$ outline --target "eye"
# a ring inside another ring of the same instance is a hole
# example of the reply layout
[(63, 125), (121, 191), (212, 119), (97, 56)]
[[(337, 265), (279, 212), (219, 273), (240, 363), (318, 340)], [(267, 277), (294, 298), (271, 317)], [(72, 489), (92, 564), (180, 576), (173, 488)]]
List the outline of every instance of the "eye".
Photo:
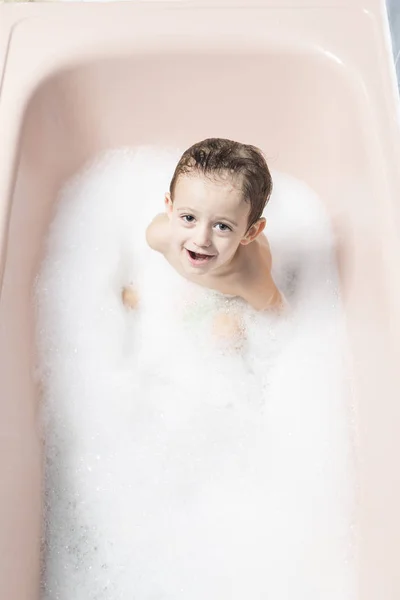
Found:
[(181, 215), (181, 219), (186, 223), (192, 223), (195, 219), (193, 215)]
[(214, 226), (220, 229), (219, 230), (219, 231), (224, 232), (228, 231), (232, 231), (232, 229), (227, 225), (223, 223), (218, 223)]

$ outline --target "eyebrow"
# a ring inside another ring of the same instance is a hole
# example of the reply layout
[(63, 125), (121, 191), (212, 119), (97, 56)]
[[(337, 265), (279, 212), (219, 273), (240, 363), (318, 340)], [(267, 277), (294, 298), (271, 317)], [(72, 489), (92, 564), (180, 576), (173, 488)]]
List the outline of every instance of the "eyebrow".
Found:
[[(238, 224), (234, 221), (225, 217), (219, 217), (215, 217), (216, 222), (217, 221), (225, 221), (230, 224), (236, 227), (238, 227)], [(197, 212), (193, 209), (189, 207), (179, 207), (178, 211), (181, 212), (181, 211), (184, 212), (195, 213)]]

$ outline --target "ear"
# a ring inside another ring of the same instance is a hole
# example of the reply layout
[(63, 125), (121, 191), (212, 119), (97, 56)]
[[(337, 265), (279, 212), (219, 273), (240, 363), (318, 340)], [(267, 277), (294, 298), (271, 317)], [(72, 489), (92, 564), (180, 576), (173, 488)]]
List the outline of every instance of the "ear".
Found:
[(242, 239), (240, 243), (243, 245), (247, 245), (253, 241), (261, 234), (264, 229), (266, 225), (266, 220), (263, 216), (251, 226), (248, 230), (245, 235)]
[(171, 215), (172, 211), (173, 205), (170, 193), (168, 192), (166, 193), (165, 194), (164, 201), (165, 205), (165, 209), (169, 217)]

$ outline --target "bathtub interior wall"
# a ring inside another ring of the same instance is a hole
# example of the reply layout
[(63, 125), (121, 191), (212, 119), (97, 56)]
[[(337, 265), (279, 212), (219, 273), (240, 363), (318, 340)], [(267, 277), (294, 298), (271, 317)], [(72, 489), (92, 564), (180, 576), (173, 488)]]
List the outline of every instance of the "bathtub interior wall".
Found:
[[(301, 179), (315, 189), (327, 204), (338, 236), (338, 254), (352, 346), (355, 355), (356, 389), (361, 444), (368, 437), (364, 459), (370, 471), (361, 474), (364, 498), (360, 519), (368, 522), (363, 563), (374, 567), (377, 590), (389, 569), (395, 572), (395, 565), (377, 563), (377, 550), (388, 546), (388, 539), (400, 539), (398, 523), (381, 524), (378, 509), (384, 505), (395, 514), (393, 487), (399, 484), (382, 471), (380, 461), (371, 455), (382, 442), (389, 453), (394, 434), (395, 392), (390, 315), (386, 302), (389, 288), (382, 237), (391, 215), (385, 202), (379, 201), (384, 180), (378, 134), (363, 84), (340, 64), (321, 54), (271, 52), (241, 55), (236, 49), (235, 55), (190, 54), (172, 55), (144, 55), (100, 60), (59, 72), (40, 84), (27, 104), (22, 129), (8, 237), (6, 261), (0, 307), (0, 397), (12, 397), (14, 401), (3, 403), (1, 434), (13, 437), (3, 483), (6, 504), (0, 515), (0, 527), (13, 531), (13, 552), (7, 552), (1, 568), (14, 570), (14, 591), (32, 590), (38, 583), (38, 560), (41, 456), (37, 420), (40, 394), (34, 379), (34, 323), (32, 288), (44, 248), (44, 241), (56, 196), (63, 182), (95, 155), (109, 148), (142, 144), (173, 145), (183, 149), (198, 139), (214, 136), (227, 137), (262, 147), (271, 166)], [(14, 555), (19, 554), (18, 570), (30, 575), (19, 580)], [(371, 287), (365, 264), (372, 270), (374, 283)], [(15, 497), (31, 499), (15, 507)], [(373, 399), (377, 396), (383, 399), (379, 407)]]
[[(372, 120), (362, 86), (341, 66), (323, 56), (313, 54), (273, 54), (215, 56), (211, 55), (144, 56), (100, 61), (59, 73), (40, 85), (27, 107), (22, 133), (17, 182), (13, 204), (14, 214), (24, 195), (23, 188), (28, 184), (30, 202), (38, 219), (46, 215), (43, 227), (47, 227), (50, 207), (63, 181), (92, 156), (110, 147), (145, 144), (172, 145), (184, 148), (196, 140), (210, 136), (229, 137), (258, 145), (265, 151), (269, 164), (304, 180), (324, 198), (334, 220), (349, 214), (368, 224), (374, 211), (378, 220), (385, 217), (377, 211), (376, 194), (380, 193), (381, 178), (376, 175), (376, 130), (365, 127), (365, 119)], [(362, 213), (356, 199), (364, 197)]]

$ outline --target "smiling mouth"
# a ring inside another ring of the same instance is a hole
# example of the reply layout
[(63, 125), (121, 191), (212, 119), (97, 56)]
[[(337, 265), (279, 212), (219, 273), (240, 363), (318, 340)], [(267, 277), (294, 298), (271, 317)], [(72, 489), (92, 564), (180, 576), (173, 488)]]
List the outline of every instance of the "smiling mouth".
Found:
[(189, 259), (192, 264), (196, 264), (198, 265), (207, 263), (215, 257), (215, 255), (210, 255), (199, 253), (186, 249)]

